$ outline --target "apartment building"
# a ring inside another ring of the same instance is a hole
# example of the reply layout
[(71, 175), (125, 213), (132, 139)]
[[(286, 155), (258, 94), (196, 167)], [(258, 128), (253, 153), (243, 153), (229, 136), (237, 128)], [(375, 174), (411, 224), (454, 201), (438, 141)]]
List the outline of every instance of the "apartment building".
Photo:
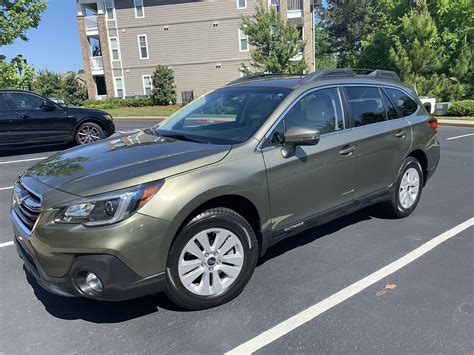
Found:
[[(174, 69), (178, 103), (183, 95), (192, 93), (196, 97), (221, 86), (241, 76), (242, 63), (247, 66), (250, 62), (250, 48), (246, 35), (239, 29), (242, 16), (252, 15), (259, 0), (77, 0), (78, 22), (84, 67), (89, 97), (98, 99), (106, 97), (135, 97), (148, 96), (152, 88), (152, 74), (157, 65), (164, 65)], [(288, 21), (294, 22), (307, 42), (306, 51), (301, 54), (311, 68), (313, 63), (312, 48), (312, 21), (311, 4), (313, 0), (265, 0), (266, 6), (275, 6)]]

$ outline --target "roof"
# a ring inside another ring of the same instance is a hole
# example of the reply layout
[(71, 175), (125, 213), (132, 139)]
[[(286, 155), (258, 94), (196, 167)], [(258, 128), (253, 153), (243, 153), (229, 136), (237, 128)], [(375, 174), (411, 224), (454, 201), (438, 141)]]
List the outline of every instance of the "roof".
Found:
[(289, 88), (293, 89), (305, 85), (326, 83), (328, 81), (340, 83), (351, 83), (372, 82), (396, 84), (402, 85), (399, 75), (392, 71), (363, 69), (337, 68), (335, 69), (322, 69), (306, 75), (305, 76), (276, 74), (259, 74), (251, 76), (247, 76), (236, 80), (228, 84), (228, 86), (265, 87), (270, 87)]

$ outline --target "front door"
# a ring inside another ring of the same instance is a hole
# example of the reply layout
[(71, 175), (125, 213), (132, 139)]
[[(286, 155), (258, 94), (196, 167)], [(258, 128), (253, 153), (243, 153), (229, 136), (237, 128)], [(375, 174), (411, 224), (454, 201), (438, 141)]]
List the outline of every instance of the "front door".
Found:
[(394, 107), (382, 91), (377, 86), (345, 86), (354, 127), (353, 131), (356, 137), (358, 165), (354, 198), (357, 198), (380, 192), (382, 195), (396, 180), (398, 171), (411, 144), (411, 131), (408, 121), (403, 118), (399, 118)]
[[(352, 201), (356, 168), (356, 162), (353, 144), (354, 138), (351, 131), (345, 129), (345, 122), (342, 108), (340, 92), (336, 87), (311, 91), (298, 100), (284, 115), (278, 126), (274, 128), (262, 146), (262, 151), (267, 171), (267, 178), (272, 218), (272, 228), (277, 236), (305, 227), (313, 221), (313, 217)], [(295, 155), (285, 159), (281, 153), (284, 134), (287, 129), (294, 126), (300, 126), (319, 129), (321, 133), (320, 142), (314, 146), (298, 146), (295, 151)]]
[(11, 92), (10, 97), (11, 102), (16, 111), (23, 143), (29, 143), (44, 142), (51, 143), (72, 140), (72, 129), (70, 121), (66, 116), (65, 110), (52, 103), (51, 104), (54, 109), (46, 111), (43, 107), (44, 98), (31, 93), (23, 92)]

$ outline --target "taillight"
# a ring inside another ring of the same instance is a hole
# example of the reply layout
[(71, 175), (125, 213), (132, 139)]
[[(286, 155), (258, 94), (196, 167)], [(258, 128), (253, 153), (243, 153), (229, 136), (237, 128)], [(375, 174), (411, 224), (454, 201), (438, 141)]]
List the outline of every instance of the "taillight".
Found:
[(435, 118), (431, 118), (428, 122), (428, 123), (433, 130), (437, 130), (438, 126), (438, 122)]

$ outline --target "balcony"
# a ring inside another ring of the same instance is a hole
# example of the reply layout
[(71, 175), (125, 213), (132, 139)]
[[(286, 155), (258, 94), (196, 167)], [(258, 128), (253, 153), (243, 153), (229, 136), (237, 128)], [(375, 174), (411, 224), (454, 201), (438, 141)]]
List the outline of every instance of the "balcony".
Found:
[(97, 16), (86, 16), (88, 17), (84, 17), (86, 34), (89, 36), (92, 35), (98, 35), (98, 21)]
[(91, 58), (91, 70), (93, 75), (101, 75), (104, 73), (103, 70), (104, 65), (103, 64), (103, 57), (101, 56), (94, 56), (92, 57)]
[(301, 18), (303, 15), (303, 0), (287, 0), (288, 4), (288, 8), (287, 15), (288, 18)]

